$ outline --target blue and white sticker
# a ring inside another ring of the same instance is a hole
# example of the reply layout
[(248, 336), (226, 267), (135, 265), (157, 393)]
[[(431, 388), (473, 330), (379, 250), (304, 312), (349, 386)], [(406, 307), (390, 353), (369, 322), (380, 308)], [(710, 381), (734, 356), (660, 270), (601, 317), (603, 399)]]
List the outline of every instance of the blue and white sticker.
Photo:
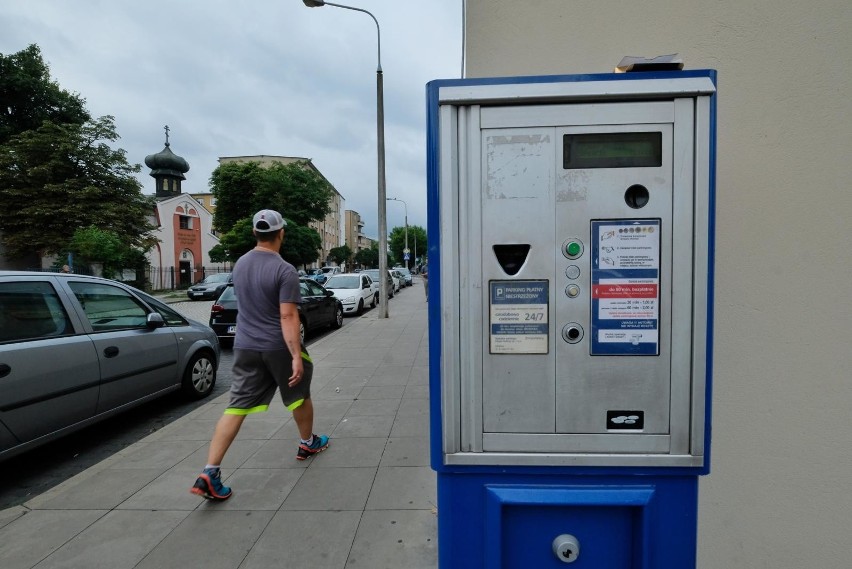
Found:
[(549, 301), (549, 282), (545, 280), (526, 280), (522, 281), (490, 281), (490, 354), (547, 354), (549, 333), (548, 309)]
[(591, 355), (659, 355), (660, 271), (661, 222), (657, 219), (635, 220), (593, 220), (591, 224), (592, 242), (591, 303), (592, 327)]

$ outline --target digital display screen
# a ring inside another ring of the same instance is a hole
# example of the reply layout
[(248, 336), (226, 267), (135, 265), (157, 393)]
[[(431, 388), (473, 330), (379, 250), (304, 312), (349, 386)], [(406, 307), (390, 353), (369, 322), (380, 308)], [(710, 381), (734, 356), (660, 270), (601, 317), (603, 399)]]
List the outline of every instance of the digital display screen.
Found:
[(628, 133), (597, 133), (567, 134), (563, 136), (563, 169), (658, 167), (662, 165), (662, 132), (630, 132)]

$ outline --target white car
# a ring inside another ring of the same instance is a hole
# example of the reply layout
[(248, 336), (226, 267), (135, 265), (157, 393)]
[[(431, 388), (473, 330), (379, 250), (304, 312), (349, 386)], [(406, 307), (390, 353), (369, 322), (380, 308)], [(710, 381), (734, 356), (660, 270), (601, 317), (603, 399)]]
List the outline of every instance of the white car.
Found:
[(401, 274), (397, 270), (390, 269), (389, 272), (391, 276), (393, 284), (394, 292), (395, 293), (400, 291), (402, 286), (403, 279)]
[(375, 307), (377, 302), (378, 295), (374, 292), (373, 282), (369, 275), (362, 273), (343, 273), (331, 275), (323, 286), (337, 297), (343, 306), (344, 314), (362, 314), (366, 306)]

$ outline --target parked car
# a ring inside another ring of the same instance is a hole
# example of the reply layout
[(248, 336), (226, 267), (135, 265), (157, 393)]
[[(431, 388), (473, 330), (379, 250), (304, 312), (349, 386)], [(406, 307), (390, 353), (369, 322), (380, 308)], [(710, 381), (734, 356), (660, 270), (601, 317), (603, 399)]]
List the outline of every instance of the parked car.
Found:
[[(300, 278), (300, 290), (303, 302), (298, 307), (300, 322), (300, 334), (303, 342), (310, 332), (328, 327), (339, 328), (343, 326), (343, 305), (333, 294), (309, 278)], [(211, 308), (209, 324), (219, 339), (219, 343), (224, 347), (232, 347), (237, 325), (237, 297), (232, 283), (223, 292)]]
[(216, 299), (220, 296), (222, 292), (231, 280), (231, 272), (225, 273), (217, 273), (209, 275), (200, 282), (192, 286), (187, 290), (187, 294), (190, 300)]
[(206, 325), (187, 319), (165, 304), (134, 288), (112, 280), (71, 274), (0, 271), (0, 461), (158, 397), (179, 390), (194, 400), (208, 396), (214, 387), (219, 359), (219, 346), (215, 334)]
[(395, 292), (399, 292), (403, 286), (403, 279), (402, 275), (398, 270), (394, 269), (390, 269), (389, 271), (391, 275), (394, 284)]
[[(392, 277), (391, 277), (389, 272), (386, 276), (388, 294), (388, 298), (393, 298), (395, 293), (395, 288)], [(379, 269), (365, 269), (361, 274), (368, 274), (374, 282), (378, 285), (379, 281)]]
[(366, 306), (375, 307), (378, 301), (378, 294), (374, 288), (372, 278), (365, 272), (359, 273), (344, 273), (333, 275), (327, 281), (326, 288), (330, 291), (342, 302), (344, 313), (361, 315)]
[(313, 280), (321, 285), (325, 283), (328, 277), (321, 269), (310, 269), (307, 273), (306, 278)]
[(410, 270), (404, 267), (394, 267), (394, 270), (398, 271), (402, 277), (403, 286), (412, 286), (413, 280), (412, 274)]

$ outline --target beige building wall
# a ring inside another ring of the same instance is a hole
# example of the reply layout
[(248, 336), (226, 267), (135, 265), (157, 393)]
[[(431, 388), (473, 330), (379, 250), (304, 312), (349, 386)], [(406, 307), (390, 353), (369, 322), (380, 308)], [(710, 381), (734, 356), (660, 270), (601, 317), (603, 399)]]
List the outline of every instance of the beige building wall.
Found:
[(845, 294), (852, 277), (852, 75), (846, 67), (852, 57), (852, 1), (836, 0), (814, 2), (721, 0), (716, 2), (659, 1), (632, 3), (592, 0), (466, 0), (467, 77), (610, 72), (624, 55), (648, 56), (680, 53), (687, 69), (718, 69), (718, 125), (714, 396), (711, 474), (700, 480), (699, 567), (709, 569), (795, 568), (846, 569), (852, 565), (852, 330), (852, 303)]
[(369, 249), (374, 241), (363, 234), (364, 223), (359, 213), (353, 210), (346, 210), (345, 215), (346, 239), (346, 243), (353, 252), (353, 256), (362, 250)]
[[(311, 222), (307, 225), (319, 233), (322, 243), (319, 259), (310, 266), (314, 268), (321, 267), (327, 264), (334, 264), (327, 260), (331, 250), (344, 244), (345, 221), (343, 215), (345, 208), (345, 199), (329, 181), (333, 191), (333, 194), (330, 205), (331, 210), (322, 221)], [(267, 155), (257, 155), (253, 156), (219, 157), (219, 164), (256, 162), (263, 166), (267, 167), (279, 162), (285, 165), (300, 161), (307, 162), (318, 174), (323, 175), (313, 164), (309, 158), (291, 157)], [(211, 211), (215, 211), (215, 206)]]

